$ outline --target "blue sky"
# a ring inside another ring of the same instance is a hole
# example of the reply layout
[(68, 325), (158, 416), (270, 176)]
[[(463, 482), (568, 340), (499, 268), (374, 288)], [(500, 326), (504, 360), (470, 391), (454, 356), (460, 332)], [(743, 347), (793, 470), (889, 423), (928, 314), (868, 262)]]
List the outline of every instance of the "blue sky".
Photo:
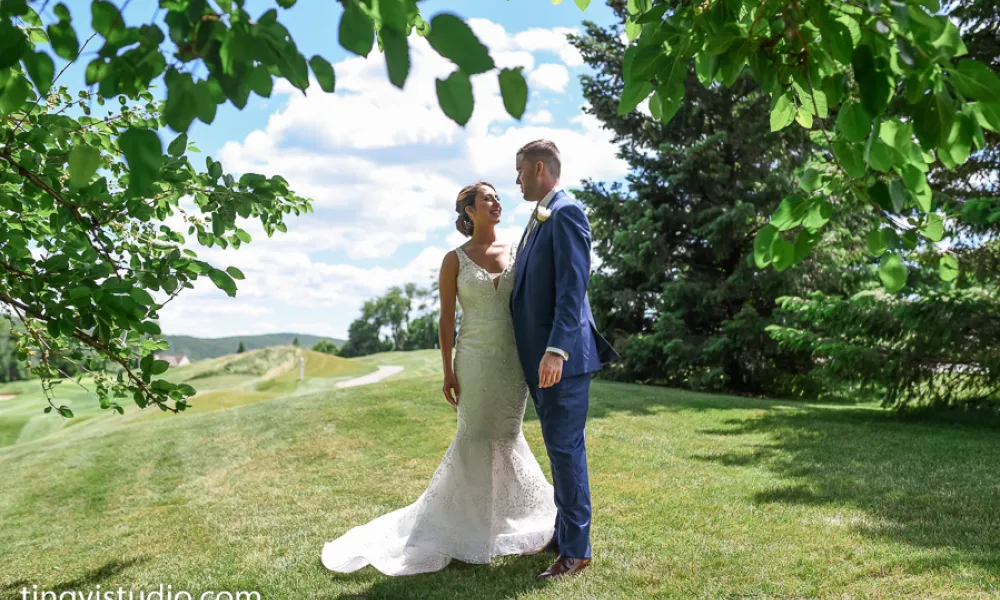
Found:
[[(437, 106), (433, 81), (455, 69), (419, 38), (411, 38), (411, 71), (404, 91), (395, 90), (387, 81), (383, 59), (376, 49), (366, 60), (346, 53), (337, 42), (340, 5), (331, 1), (301, 0), (280, 16), (306, 57), (319, 53), (335, 65), (338, 91), (330, 96), (313, 85), (306, 94), (279, 84), (269, 100), (253, 96), (244, 111), (222, 106), (211, 126), (196, 122), (188, 135), (204, 153), (222, 161), (227, 171), (284, 175), (299, 194), (314, 199), (315, 213), (289, 219), (289, 231), (269, 239), (252, 223), (244, 225), (255, 240), (238, 251), (197, 248), (199, 254), (217, 266), (237, 266), (248, 276), (232, 300), (208, 282), (184, 293), (161, 312), (164, 333), (212, 337), (288, 331), (344, 337), (362, 302), (396, 284), (412, 281), (430, 285), (445, 253), (464, 241), (454, 228), (456, 194), (463, 185), (485, 178), (497, 185), (505, 211), (500, 235), (510, 239), (520, 235), (531, 209), (514, 186), (514, 153), (523, 143), (542, 137), (552, 138), (563, 151), (565, 187), (573, 187), (582, 179), (613, 180), (624, 176), (625, 164), (616, 159), (610, 136), (593, 118), (583, 115), (579, 76), (587, 70), (578, 54), (564, 39), (569, 30), (581, 30), (584, 19), (609, 24), (612, 12), (597, 0), (583, 13), (569, 0), (555, 6), (545, 0), (427, 1), (419, 4), (426, 19), (439, 12), (453, 12), (468, 20), (501, 67), (524, 66), (530, 89), (527, 113), (520, 123), (505, 115), (494, 72), (473, 77), (476, 105), (472, 120), (463, 130), (446, 119)], [(155, 1), (135, 0), (126, 8), (126, 22), (147, 22), (157, 10)], [(89, 2), (68, 1), (77, 23), (89, 22)], [(248, 0), (248, 11), (258, 15), (274, 3)], [(82, 86), (82, 73), (67, 72), (65, 83)]]

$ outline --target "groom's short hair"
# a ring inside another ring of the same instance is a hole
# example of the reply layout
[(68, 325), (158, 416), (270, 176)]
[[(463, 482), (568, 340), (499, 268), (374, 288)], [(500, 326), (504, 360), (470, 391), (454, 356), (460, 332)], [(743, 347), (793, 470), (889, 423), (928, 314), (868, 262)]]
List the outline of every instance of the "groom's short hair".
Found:
[(517, 153), (517, 157), (526, 158), (533, 162), (540, 161), (544, 163), (550, 172), (556, 179), (560, 178), (561, 168), (561, 160), (560, 153), (554, 142), (544, 139), (540, 139), (525, 144)]

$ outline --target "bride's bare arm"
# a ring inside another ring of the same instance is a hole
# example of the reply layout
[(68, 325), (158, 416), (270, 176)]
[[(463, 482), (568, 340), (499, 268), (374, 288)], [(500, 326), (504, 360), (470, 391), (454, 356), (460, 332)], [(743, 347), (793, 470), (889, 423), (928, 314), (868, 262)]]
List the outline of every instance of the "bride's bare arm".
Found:
[(458, 255), (453, 250), (445, 256), (441, 268), (439, 280), (440, 307), (439, 328), (439, 339), (442, 358), (444, 375), (443, 392), (446, 400), (454, 406), (458, 405), (460, 391), (453, 367), (453, 351), (455, 332), (455, 325), (457, 286), (457, 278), (459, 267)]

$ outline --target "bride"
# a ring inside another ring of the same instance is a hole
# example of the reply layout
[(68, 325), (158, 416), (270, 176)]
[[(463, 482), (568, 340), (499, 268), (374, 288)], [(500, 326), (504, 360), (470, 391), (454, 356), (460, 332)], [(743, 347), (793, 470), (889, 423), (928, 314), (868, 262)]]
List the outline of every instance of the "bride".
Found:
[[(407, 575), (441, 570), (453, 559), (486, 565), (493, 556), (536, 553), (552, 548), (556, 514), (553, 493), (523, 435), (522, 423), (528, 392), (516, 350), (509, 301), (513, 288), (515, 243), (507, 246), (496, 241), (495, 230), (503, 211), (494, 186), (483, 181), (463, 188), (456, 201), (457, 229), (471, 240), (444, 257), (439, 282), (441, 303), (440, 338), (444, 370), (444, 398), (457, 408), (457, 433), (424, 493), (412, 504), (357, 527), (323, 547), (322, 562), (331, 571), (352, 572), (370, 564), (387, 575)], [(452, 366), (452, 354), (456, 295), (464, 312)]]

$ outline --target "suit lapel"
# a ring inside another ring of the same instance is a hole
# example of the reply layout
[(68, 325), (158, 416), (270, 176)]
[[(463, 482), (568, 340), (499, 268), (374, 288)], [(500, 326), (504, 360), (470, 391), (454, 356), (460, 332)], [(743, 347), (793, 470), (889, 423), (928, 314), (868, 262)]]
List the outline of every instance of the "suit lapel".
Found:
[[(513, 296), (516, 296), (523, 282), (527, 269), (526, 265), (530, 252), (539, 236), (544, 222), (538, 222), (531, 233), (524, 248), (519, 252), (515, 266), (515, 281), (514, 285)], [(553, 212), (565, 196), (565, 192), (560, 190), (552, 199), (547, 208)]]

